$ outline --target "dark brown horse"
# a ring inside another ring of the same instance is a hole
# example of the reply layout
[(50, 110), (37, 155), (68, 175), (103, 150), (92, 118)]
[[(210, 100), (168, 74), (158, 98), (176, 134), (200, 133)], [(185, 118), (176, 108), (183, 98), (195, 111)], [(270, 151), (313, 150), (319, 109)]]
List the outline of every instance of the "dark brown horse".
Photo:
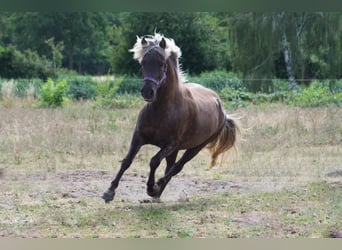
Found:
[[(150, 197), (159, 198), (171, 178), (180, 172), (185, 164), (207, 146), (212, 154), (211, 166), (215, 165), (218, 156), (235, 145), (238, 128), (235, 121), (227, 116), (222, 106), (219, 96), (213, 91), (197, 84), (184, 83), (184, 78), (180, 69), (178, 59), (181, 55), (181, 51), (175, 44), (173, 40), (156, 33), (155, 35), (144, 38), (137, 38), (137, 42), (130, 51), (134, 53), (134, 57), (142, 64), (143, 83), (141, 94), (146, 102), (140, 112), (128, 154), (122, 161), (120, 169), (108, 190), (102, 196), (106, 203), (110, 202), (115, 195), (115, 191), (124, 172), (128, 169), (141, 146), (148, 144), (156, 145), (161, 149), (150, 161), (150, 173), (147, 183), (147, 192)], [(155, 172), (164, 158), (167, 164), (164, 177), (155, 182)], [(176, 162), (177, 155), (180, 150), (186, 150), (180, 159)]]

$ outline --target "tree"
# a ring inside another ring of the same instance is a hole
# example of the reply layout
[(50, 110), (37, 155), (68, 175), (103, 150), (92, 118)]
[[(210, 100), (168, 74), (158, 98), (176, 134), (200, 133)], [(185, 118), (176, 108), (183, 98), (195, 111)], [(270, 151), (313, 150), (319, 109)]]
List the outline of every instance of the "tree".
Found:
[(107, 53), (108, 46), (106, 30), (108, 24), (106, 14), (99, 12), (54, 12), (48, 13), (27, 12), (23, 13), (13, 13), (15, 26), (13, 41), (19, 49), (23, 50), (29, 48), (36, 51), (42, 55), (50, 56), (51, 52), (51, 47), (44, 42), (53, 36), (56, 44), (63, 42), (64, 46), (63, 55), (63, 66), (72, 69), (76, 69), (80, 72), (84, 71), (94, 73), (93, 68), (97, 69), (100, 67), (109, 67)]
[(11, 20), (11, 13), (9, 12), (0, 12), (0, 45), (3, 44), (7, 45), (8, 44), (10, 43), (10, 35), (12, 31), (13, 27)]
[(53, 72), (51, 62), (44, 57), (39, 56), (36, 52), (29, 50), (29, 49), (22, 52), (18, 51), (12, 46), (8, 46), (4, 47), (0, 46), (0, 77), (9, 78), (40, 78), (45, 79), (53, 76)]
[[(229, 30), (231, 46), (231, 60), (234, 71), (242, 71), (245, 77), (258, 78), (272, 78), (275, 76), (284, 76), (284, 71), (289, 81), (290, 90), (294, 88), (296, 84), (296, 78), (302, 79), (307, 78), (338, 77), (341, 73), (341, 14), (337, 13), (309, 13), (283, 12), (281, 13), (241, 13), (228, 16), (229, 22)], [(259, 81), (255, 81), (250, 87), (255, 91), (267, 91), (268, 86), (267, 82)], [(332, 68), (338, 73), (336, 74), (332, 69)], [(286, 70), (282, 69), (283, 66)]]
[(52, 59), (54, 72), (56, 72), (57, 68), (58, 68), (61, 66), (62, 62), (62, 57), (63, 59), (62, 52), (64, 48), (64, 45), (62, 41), (55, 44), (54, 39), (54, 37), (51, 38), (46, 40), (45, 42), (50, 46), (52, 54)]
[(209, 17), (210, 15), (206, 13), (148, 13), (141, 12), (137, 13), (125, 13), (121, 18), (121, 23), (113, 27), (111, 35), (112, 53), (111, 57), (113, 67), (116, 72), (125, 73), (139, 73), (138, 64), (132, 59), (132, 55), (128, 51), (134, 44), (137, 36), (152, 34), (156, 31), (161, 33), (170, 38), (174, 39), (177, 45), (181, 48), (183, 55), (181, 62), (184, 70), (196, 74), (206, 70), (212, 70), (219, 66), (222, 61), (220, 52), (215, 33), (216, 20), (215, 17)]

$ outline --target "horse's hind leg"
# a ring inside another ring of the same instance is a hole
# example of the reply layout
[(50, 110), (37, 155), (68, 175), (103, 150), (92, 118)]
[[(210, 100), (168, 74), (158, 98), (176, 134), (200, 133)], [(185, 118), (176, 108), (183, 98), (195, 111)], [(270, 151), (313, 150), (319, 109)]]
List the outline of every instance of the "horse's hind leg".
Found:
[(171, 168), (175, 163), (178, 153), (178, 150), (176, 151), (167, 157), (166, 158), (167, 165), (165, 171), (165, 176), (168, 173)]
[(170, 167), (168, 171), (163, 178), (159, 179), (157, 183), (154, 188), (154, 193), (153, 197), (155, 198), (159, 198), (164, 190), (166, 186), (173, 176), (179, 173), (187, 162), (191, 160), (193, 157), (197, 155), (206, 144), (202, 144), (194, 148), (186, 150), (184, 154), (179, 160), (179, 161), (175, 163), (172, 167)]
[[(173, 147), (174, 146), (170, 145), (168, 146), (163, 148), (153, 157), (152, 158), (150, 162), (150, 172), (149, 177), (147, 183), (147, 194), (153, 197), (155, 196), (155, 174), (156, 170), (160, 164), (162, 160), (166, 157), (166, 159), (171, 159), (169, 157), (174, 155), (173, 151), (172, 153)], [(171, 156), (170, 154), (171, 151)]]
[(109, 188), (102, 196), (106, 203), (108, 203), (113, 200), (115, 194), (115, 190), (118, 186), (120, 180), (123, 174), (130, 166), (134, 158), (141, 147), (142, 146), (142, 142), (138, 134), (136, 132), (133, 136), (129, 151), (127, 155), (122, 161), (120, 169), (115, 178), (111, 183), (111, 185)]

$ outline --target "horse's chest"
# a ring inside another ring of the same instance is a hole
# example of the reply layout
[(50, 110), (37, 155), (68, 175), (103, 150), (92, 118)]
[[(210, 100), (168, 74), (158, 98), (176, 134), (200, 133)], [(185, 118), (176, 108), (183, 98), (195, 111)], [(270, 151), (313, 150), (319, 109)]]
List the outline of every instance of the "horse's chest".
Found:
[(138, 128), (140, 136), (143, 138), (146, 143), (150, 144), (161, 145), (167, 143), (175, 138), (177, 134), (177, 129), (176, 131), (175, 126), (171, 121), (167, 122), (163, 121), (160, 121), (156, 122), (150, 122), (142, 123)]

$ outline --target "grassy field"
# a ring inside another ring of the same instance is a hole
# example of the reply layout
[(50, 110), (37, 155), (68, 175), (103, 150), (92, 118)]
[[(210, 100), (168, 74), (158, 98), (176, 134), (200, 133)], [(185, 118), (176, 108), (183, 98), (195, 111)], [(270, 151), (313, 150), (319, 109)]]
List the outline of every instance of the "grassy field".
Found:
[[(205, 150), (186, 165), (182, 172), (169, 183), (159, 203), (149, 202), (145, 189), (149, 168), (149, 160), (157, 151), (156, 147), (146, 146), (140, 151), (131, 167), (123, 177), (113, 203), (105, 204), (100, 198), (119, 168), (119, 162), (127, 152), (138, 111), (138, 109), (101, 109), (88, 102), (68, 105), (60, 109), (39, 109), (8, 102), (0, 106), (0, 237), (75, 237), (106, 238), (129, 237), (133, 238), (178, 237), (212, 237), (216, 238), (237, 237), (241, 238), (250, 237), (328, 237), (342, 232), (342, 109), (335, 106), (303, 109), (278, 105), (254, 106), (233, 111), (240, 119), (242, 130), (238, 153), (230, 153), (222, 164), (209, 170), (210, 156)], [(162, 174), (165, 165), (161, 165), (158, 175)]]

